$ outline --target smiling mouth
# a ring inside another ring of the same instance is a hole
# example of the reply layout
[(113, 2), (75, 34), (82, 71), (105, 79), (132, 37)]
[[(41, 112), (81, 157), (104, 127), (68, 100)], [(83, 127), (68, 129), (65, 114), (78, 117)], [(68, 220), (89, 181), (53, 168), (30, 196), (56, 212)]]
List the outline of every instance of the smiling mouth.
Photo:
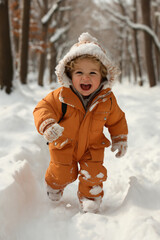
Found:
[(80, 84), (80, 85), (82, 89), (83, 90), (87, 91), (88, 89), (89, 91), (92, 85), (90, 84)]

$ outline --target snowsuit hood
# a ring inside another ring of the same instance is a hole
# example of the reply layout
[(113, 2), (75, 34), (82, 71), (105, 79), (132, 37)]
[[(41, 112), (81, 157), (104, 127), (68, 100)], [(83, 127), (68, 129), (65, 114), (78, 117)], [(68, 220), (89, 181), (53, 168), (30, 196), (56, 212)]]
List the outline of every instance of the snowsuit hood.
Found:
[(78, 40), (78, 43), (75, 43), (71, 48), (68, 53), (64, 56), (62, 60), (61, 59), (56, 67), (56, 71), (55, 72), (58, 78), (58, 81), (62, 86), (69, 87), (72, 85), (71, 79), (67, 76), (65, 72), (65, 68), (66, 64), (75, 58), (85, 54), (94, 56), (94, 57), (98, 58), (101, 62), (107, 69), (108, 74), (107, 74), (106, 78), (108, 79), (107, 83), (104, 83), (103, 89), (110, 88), (112, 87), (114, 83), (117, 79), (120, 73), (120, 71), (117, 66), (114, 65), (112, 61), (108, 57), (106, 52), (98, 42), (96, 38), (92, 37), (88, 32), (81, 34)]

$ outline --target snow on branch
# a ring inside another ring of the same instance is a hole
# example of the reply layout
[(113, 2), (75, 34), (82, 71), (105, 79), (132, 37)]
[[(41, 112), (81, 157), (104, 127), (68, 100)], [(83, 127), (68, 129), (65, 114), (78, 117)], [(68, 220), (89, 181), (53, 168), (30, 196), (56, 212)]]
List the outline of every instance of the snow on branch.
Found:
[(160, 12), (155, 12), (155, 16), (160, 18)]
[(68, 24), (67, 26), (57, 29), (52, 37), (50, 38), (50, 42), (53, 43), (57, 41), (62, 35), (64, 33), (68, 30), (70, 26)]
[(53, 4), (52, 8), (46, 13), (48, 14), (45, 14), (41, 20), (42, 24), (46, 24), (50, 19), (55, 11), (58, 7), (58, 4), (56, 3), (54, 4)]
[(57, 2), (53, 4), (52, 8), (46, 13), (48, 14), (45, 14), (41, 20), (42, 24), (44, 24), (48, 23), (48, 22), (51, 18), (55, 11), (58, 9), (59, 5), (63, 0), (58, 0)]
[(74, 8), (70, 6), (65, 6), (67, 7), (60, 7), (59, 10), (61, 11), (65, 11), (72, 10)]
[(151, 28), (146, 25), (142, 24), (138, 24), (131, 21), (128, 16), (123, 16), (120, 14), (115, 12), (115, 11), (108, 8), (107, 10), (105, 7), (104, 11), (105, 10), (111, 14), (116, 18), (120, 19), (120, 20), (125, 22), (127, 25), (133, 29), (137, 30), (141, 30), (148, 33), (152, 38), (155, 44), (159, 50), (160, 52), (160, 42), (157, 35), (155, 33)]

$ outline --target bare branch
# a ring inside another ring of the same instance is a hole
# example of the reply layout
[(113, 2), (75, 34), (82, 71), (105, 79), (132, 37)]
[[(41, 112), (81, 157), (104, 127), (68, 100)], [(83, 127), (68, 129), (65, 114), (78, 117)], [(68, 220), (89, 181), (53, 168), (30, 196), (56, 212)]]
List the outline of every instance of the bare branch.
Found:
[(48, 13), (44, 15), (41, 21), (43, 25), (44, 24), (45, 24), (49, 22), (53, 15), (57, 10), (58, 9), (60, 4), (63, 0), (58, 0), (57, 2), (53, 4), (52, 8), (48, 10), (50, 11), (46, 12)]
[(43, 23), (41, 24), (46, 24), (51, 18), (54, 13), (57, 9), (58, 8), (58, 4), (56, 3), (54, 4), (53, 4), (52, 8), (47, 12), (48, 13), (44, 15), (41, 21)]
[(148, 33), (152, 38), (155, 44), (159, 51), (160, 51), (160, 42), (158, 37), (153, 30), (149, 27), (143, 24), (138, 24), (131, 21), (128, 16), (122, 16), (121, 14), (117, 13), (113, 10), (106, 8), (108, 9), (103, 9), (105, 10), (111, 14), (116, 18), (124, 22), (130, 27), (133, 29), (138, 30), (144, 31)]
[(70, 27), (70, 25), (67, 25), (67, 26), (57, 29), (54, 34), (50, 39), (51, 44), (52, 43), (54, 43), (67, 31)]

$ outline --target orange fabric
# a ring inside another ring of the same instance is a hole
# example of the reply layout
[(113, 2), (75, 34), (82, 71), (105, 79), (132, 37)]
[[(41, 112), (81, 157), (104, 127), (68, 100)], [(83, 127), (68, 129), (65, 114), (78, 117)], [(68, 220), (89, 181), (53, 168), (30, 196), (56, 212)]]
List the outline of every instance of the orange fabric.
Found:
[[(61, 189), (78, 178), (78, 162), (80, 166), (79, 177), (79, 190), (78, 194), (80, 198), (84, 196), (87, 197), (93, 197), (90, 191), (94, 185), (102, 187), (102, 182), (106, 180), (107, 176), (107, 172), (103, 165), (104, 148), (110, 146), (110, 141), (103, 135), (103, 126), (107, 127), (111, 137), (122, 135), (126, 135), (128, 131), (125, 115), (119, 107), (113, 93), (108, 89), (101, 90), (93, 100), (87, 112), (85, 111), (82, 103), (76, 94), (70, 88), (61, 87), (50, 93), (42, 100), (37, 105), (34, 111), (35, 124), (39, 132), (39, 128), (43, 121), (50, 118), (58, 122), (62, 115), (62, 111), (61, 106), (64, 101), (67, 105), (67, 111), (63, 119), (60, 124), (64, 129), (63, 135), (56, 140), (49, 144), (50, 155), (51, 159), (50, 164), (47, 170), (45, 179), (46, 179), (47, 184), (56, 189)], [(88, 179), (83, 175), (82, 170), (86, 171), (91, 177)], [(103, 196), (103, 191), (94, 196), (94, 197)], [(102, 178), (96, 177), (96, 176), (101, 173)]]

